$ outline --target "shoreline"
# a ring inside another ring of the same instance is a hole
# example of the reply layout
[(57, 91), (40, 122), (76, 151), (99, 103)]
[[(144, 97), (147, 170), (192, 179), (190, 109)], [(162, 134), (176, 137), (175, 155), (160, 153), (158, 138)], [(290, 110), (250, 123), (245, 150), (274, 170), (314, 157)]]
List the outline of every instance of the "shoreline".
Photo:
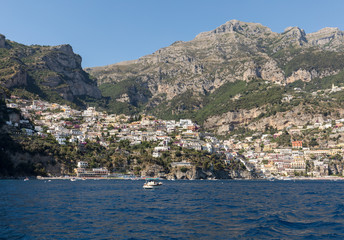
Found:
[[(322, 177), (273, 177), (265, 178), (247, 179), (243, 178), (225, 179), (173, 179), (153, 178), (159, 180), (172, 181), (176, 181), (180, 180), (184, 181), (205, 180), (211, 181), (228, 180), (236, 180), (234, 181), (243, 180), (247, 181), (251, 180), (256, 181), (254, 180), (261, 181), (259, 180), (266, 181), (300, 181), (304, 180), (317, 181), (344, 181), (344, 177), (334, 176), (326, 176)], [(54, 177), (46, 177), (34, 176), (26, 177), (20, 176), (22, 177), (1, 177), (0, 180), (23, 180), (27, 179), (32, 180), (67, 180), (71, 181), (75, 180), (79, 181), (86, 180), (145, 180), (153, 177), (81, 177), (66, 176)]]

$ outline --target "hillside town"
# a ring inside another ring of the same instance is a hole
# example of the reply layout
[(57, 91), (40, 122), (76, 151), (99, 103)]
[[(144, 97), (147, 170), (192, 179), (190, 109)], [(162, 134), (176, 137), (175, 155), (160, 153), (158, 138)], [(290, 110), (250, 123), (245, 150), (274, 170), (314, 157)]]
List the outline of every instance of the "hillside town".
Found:
[[(234, 160), (241, 161), (248, 171), (254, 170), (262, 177), (268, 178), (275, 177), (307, 177), (320, 178), (332, 175), (342, 176), (344, 169), (331, 169), (331, 160), (342, 161), (344, 142), (344, 119), (336, 119), (318, 120), (314, 123), (310, 123), (305, 126), (292, 126), (280, 130), (267, 128), (266, 132), (256, 132), (249, 135), (245, 134), (230, 135), (226, 140), (221, 140), (209, 133), (201, 131), (201, 127), (189, 119), (171, 120), (162, 120), (146, 115), (132, 116), (109, 114), (97, 111), (93, 106), (81, 111), (75, 110), (68, 106), (37, 100), (31, 101), (12, 96), (5, 101), (8, 108), (20, 110), (21, 114), (16, 111), (12, 111), (6, 124), (12, 133), (16, 134), (46, 136), (51, 133), (59, 144), (85, 144), (89, 141), (95, 141), (106, 148), (113, 142), (127, 140), (132, 145), (140, 144), (144, 141), (153, 142), (157, 144), (152, 153), (152, 158), (159, 158), (165, 152), (169, 151), (171, 145), (217, 154), (226, 155), (226, 161)], [(301, 138), (306, 134), (312, 134), (311, 140), (306, 142)], [(173, 166), (185, 165), (190, 166), (189, 162), (179, 163), (174, 161)], [(282, 138), (286, 138), (284, 142), (278, 141)]]

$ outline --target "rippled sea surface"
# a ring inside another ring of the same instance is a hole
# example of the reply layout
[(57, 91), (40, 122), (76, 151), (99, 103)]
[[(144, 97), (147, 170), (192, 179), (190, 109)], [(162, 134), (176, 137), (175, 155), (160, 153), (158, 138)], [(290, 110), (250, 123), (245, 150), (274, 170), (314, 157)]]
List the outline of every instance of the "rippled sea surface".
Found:
[(142, 188), (143, 181), (117, 180), (90, 180), (82, 181), (54, 180), (50, 182), (42, 180), (21, 181), (17, 180), (0, 180), (0, 239), (344, 239), (344, 181), (273, 181), (164, 181), (160, 189), (146, 190)]

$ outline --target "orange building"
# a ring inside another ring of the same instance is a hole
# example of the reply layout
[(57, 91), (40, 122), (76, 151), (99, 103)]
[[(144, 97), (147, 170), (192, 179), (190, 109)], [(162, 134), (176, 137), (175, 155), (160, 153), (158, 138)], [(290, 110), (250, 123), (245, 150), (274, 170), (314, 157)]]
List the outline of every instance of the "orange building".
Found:
[(302, 148), (302, 141), (292, 141), (292, 148)]
[(197, 126), (195, 125), (191, 125), (187, 126), (188, 131), (189, 130), (196, 131), (197, 130)]

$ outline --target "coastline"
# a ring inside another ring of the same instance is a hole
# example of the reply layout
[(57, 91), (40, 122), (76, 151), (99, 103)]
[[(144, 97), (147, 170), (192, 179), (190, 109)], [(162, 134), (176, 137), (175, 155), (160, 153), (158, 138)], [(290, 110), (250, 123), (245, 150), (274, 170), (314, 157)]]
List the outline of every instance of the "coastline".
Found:
[[(236, 181), (240, 180), (267, 181), (304, 181), (308, 180), (313, 181), (344, 181), (344, 177), (334, 176), (326, 176), (322, 177), (278, 177), (264, 178), (248, 179), (244, 178), (224, 179), (173, 179), (155, 178), (153, 179), (171, 181), (180, 180), (184, 181), (205, 180), (212, 181), (221, 180)], [(75, 180), (79, 181), (86, 180), (145, 180), (152, 177), (143, 176), (137, 177), (85, 177), (83, 178), (70, 176), (48, 177), (35, 176), (25, 177), (1, 177), (0, 180), (23, 180), (27, 179), (32, 180), (67, 180), (71, 181)]]

